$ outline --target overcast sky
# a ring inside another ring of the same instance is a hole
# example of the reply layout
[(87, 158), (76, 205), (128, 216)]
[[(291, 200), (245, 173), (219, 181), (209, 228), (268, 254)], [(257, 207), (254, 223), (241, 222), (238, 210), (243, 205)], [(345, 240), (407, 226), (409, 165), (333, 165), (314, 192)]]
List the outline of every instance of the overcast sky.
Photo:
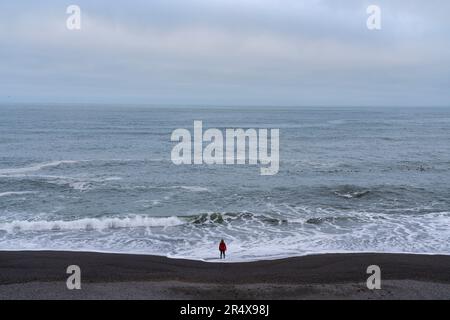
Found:
[[(0, 6), (0, 102), (129, 103), (193, 105), (268, 105), (331, 106), (450, 105), (450, 1), (398, 0), (375, 1), (347, 0), (201, 0), (60, 1), (1, 1)], [(66, 7), (72, 3), (81, 7), (81, 30), (71, 31), (66, 28)], [(368, 31), (366, 7), (371, 4), (380, 5), (382, 30)]]

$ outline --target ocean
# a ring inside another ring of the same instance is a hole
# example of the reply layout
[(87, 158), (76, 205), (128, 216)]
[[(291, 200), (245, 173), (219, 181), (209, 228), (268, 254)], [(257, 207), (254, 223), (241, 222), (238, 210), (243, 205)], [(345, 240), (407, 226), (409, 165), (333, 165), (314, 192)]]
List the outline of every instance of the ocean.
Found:
[[(223, 237), (228, 247), (227, 261), (247, 261), (332, 252), (394, 252), (450, 254), (450, 109), (429, 107), (418, 108), (300, 107), (193, 107), (94, 105), (15, 105), (0, 105), (0, 250), (69, 250), (134, 253), (214, 261), (218, 259), (218, 243)], [(261, 176), (258, 165), (175, 165), (169, 156), (175, 143), (170, 141), (171, 133), (178, 128), (192, 129), (194, 120), (202, 120), (204, 128), (278, 128), (280, 133), (280, 166), (277, 175)]]

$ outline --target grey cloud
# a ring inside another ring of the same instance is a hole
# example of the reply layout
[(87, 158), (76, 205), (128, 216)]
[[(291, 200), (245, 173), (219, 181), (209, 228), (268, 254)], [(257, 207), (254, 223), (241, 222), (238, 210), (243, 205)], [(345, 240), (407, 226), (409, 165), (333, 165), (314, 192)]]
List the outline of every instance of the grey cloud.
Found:
[(0, 100), (35, 101), (83, 102), (89, 101), (133, 103), (219, 104), (368, 105), (414, 105), (419, 104), (448, 105), (449, 97), (450, 48), (448, 40), (450, 22), (444, 14), (450, 7), (447, 1), (435, 1), (435, 5), (422, 1), (377, 1), (382, 8), (383, 30), (372, 32), (365, 28), (367, 1), (222, 0), (206, 1), (157, 0), (153, 1), (134, 1), (119, 3), (107, 1), (77, 1), (82, 9), (82, 31), (65, 30), (65, 2), (45, 1), (38, 6), (32, 2), (18, 4), (10, 3), (0, 13), (0, 39), (2, 46), (0, 53)]

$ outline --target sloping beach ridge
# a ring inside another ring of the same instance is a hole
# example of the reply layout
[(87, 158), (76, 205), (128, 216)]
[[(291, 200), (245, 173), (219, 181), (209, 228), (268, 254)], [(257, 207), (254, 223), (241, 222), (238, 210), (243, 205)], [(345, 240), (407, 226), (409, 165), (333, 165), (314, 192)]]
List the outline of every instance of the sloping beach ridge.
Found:
[[(0, 256), (0, 299), (262, 299), (450, 299), (450, 256), (436, 255), (366, 253), (342, 254), (328, 254), (293, 257), (284, 259), (236, 263), (216, 263), (179, 259), (172, 259), (160, 256), (82, 252), (52, 251), (1, 251)], [(66, 272), (68, 265), (78, 265), (81, 270), (81, 290), (67, 290), (66, 281), (69, 276)], [(366, 285), (367, 278), (371, 275), (366, 272), (368, 265), (378, 265), (381, 270), (381, 290), (369, 290)]]

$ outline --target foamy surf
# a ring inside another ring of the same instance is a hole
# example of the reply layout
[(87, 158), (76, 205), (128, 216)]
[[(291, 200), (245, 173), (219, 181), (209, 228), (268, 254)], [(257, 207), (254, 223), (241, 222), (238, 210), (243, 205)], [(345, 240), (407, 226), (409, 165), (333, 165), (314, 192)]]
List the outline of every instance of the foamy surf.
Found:
[(0, 197), (6, 197), (20, 195), (34, 194), (38, 192), (32, 191), (11, 191), (9, 192), (4, 192), (0, 193)]
[(19, 221), (15, 221), (4, 223), (0, 223), (0, 230), (2, 230), (10, 233), (24, 231), (39, 231), (72, 230), (100, 230), (124, 228), (155, 227), (167, 227), (180, 225), (186, 222), (176, 217), (155, 217), (133, 216), (132, 217), (116, 218), (87, 218), (75, 220), (68, 220), (48, 221), (44, 220), (30, 221), (25, 220)]
[(182, 185), (178, 186), (174, 186), (168, 187), (166, 188), (173, 189), (180, 189), (192, 192), (208, 192), (209, 190), (208, 188), (199, 186), (187, 186)]
[(207, 213), (185, 216), (150, 217), (137, 215), (121, 217), (89, 218), (70, 220), (37, 220), (33, 221), (25, 220), (12, 221), (0, 224), (0, 249), (20, 248), (25, 249), (81, 250), (132, 253), (143, 253), (195, 259), (206, 259), (216, 252), (217, 241), (223, 238), (227, 241), (230, 250), (228, 260), (233, 261), (246, 261), (266, 259), (271, 257), (292, 256), (315, 253), (334, 252), (363, 252), (367, 251), (450, 254), (450, 247), (447, 240), (450, 235), (450, 212), (436, 212), (417, 216), (359, 212), (341, 214), (327, 210), (317, 214), (315, 218), (309, 216), (295, 219), (293, 214), (287, 214), (292, 218), (247, 212), (235, 213)]
[(27, 173), (39, 171), (43, 169), (53, 167), (57, 167), (64, 164), (75, 164), (79, 162), (80, 161), (70, 160), (59, 160), (61, 161), (56, 161), (41, 163), (36, 164), (26, 167), (18, 168), (14, 168), (0, 169), (0, 175), (19, 174), (23, 173)]

